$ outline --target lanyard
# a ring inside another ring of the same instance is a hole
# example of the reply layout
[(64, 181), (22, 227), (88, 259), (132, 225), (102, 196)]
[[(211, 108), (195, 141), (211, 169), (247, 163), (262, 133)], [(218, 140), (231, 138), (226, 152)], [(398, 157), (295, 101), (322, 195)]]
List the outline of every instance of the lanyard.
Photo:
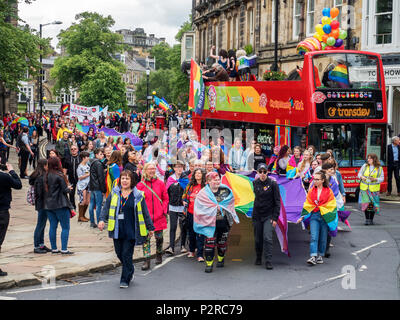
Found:
[(121, 208), (123, 208), (126, 204), (127, 200), (128, 201), (130, 194), (125, 198), (125, 201), (123, 201), (123, 197), (121, 193), (121, 196), (120, 200)]

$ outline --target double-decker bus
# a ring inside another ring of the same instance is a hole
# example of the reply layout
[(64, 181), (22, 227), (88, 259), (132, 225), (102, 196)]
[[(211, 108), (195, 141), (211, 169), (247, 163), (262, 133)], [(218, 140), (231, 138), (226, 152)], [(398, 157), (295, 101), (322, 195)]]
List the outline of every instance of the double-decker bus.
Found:
[[(380, 55), (370, 52), (343, 50), (318, 51), (305, 54), (302, 69), (293, 80), (278, 81), (210, 82), (206, 83), (206, 95), (204, 111), (201, 117), (193, 112), (193, 129), (201, 136), (201, 129), (219, 129), (239, 130), (254, 129), (255, 139), (261, 144), (267, 156), (271, 156), (274, 145), (300, 146), (304, 148), (310, 145), (314, 145), (318, 153), (332, 149), (344, 181), (346, 193), (356, 193), (358, 185), (357, 172), (365, 162), (367, 154), (374, 153), (378, 155), (386, 173), (387, 107), (383, 67)], [(386, 191), (387, 184), (386, 180), (381, 186), (381, 191)]]

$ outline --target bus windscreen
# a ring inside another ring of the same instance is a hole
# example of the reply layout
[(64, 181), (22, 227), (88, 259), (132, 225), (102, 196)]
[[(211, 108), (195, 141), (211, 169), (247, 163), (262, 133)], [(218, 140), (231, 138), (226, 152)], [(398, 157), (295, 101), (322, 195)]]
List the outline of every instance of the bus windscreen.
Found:
[(371, 55), (355, 53), (327, 53), (315, 55), (313, 58), (314, 71), (315, 87), (319, 89), (327, 88), (338, 89), (380, 89), (379, 80), (379, 61), (377, 57)]

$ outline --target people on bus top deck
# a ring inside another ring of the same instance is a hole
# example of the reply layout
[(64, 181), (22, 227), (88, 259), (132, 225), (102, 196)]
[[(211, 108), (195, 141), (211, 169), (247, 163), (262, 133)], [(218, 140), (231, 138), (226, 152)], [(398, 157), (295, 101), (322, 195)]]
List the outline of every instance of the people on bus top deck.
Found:
[(222, 49), (219, 51), (219, 55), (217, 56), (213, 53), (216, 48), (215, 46), (212, 46), (210, 52), (210, 58), (218, 60), (217, 61), (217, 63), (221, 65), (226, 71), (230, 70), (230, 60), (228, 57), (228, 53), (226, 50)]
[(207, 81), (219, 81), (223, 82), (225, 81), (229, 81), (229, 77), (228, 73), (224, 68), (223, 66), (217, 63), (216, 63), (212, 66), (214, 73), (215, 71), (215, 75), (214, 77), (210, 77), (203, 75), (203, 79)]

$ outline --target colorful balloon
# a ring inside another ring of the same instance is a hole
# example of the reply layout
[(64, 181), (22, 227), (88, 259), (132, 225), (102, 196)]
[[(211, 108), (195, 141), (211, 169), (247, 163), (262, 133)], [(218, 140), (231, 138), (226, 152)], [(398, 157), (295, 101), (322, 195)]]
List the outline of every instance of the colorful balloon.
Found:
[(328, 41), (326, 42), (328, 46), (332, 46), (336, 43), (336, 39), (332, 38), (334, 37), (330, 37), (326, 40)]
[(340, 29), (339, 34), (339, 38), (343, 40), (347, 38), (347, 31), (345, 30)]
[(333, 8), (331, 9), (330, 10), (330, 14), (331, 18), (334, 18), (338, 16), (339, 14), (339, 9), (337, 8)]
[(332, 30), (331, 26), (329, 24), (325, 24), (323, 27), (323, 31), (327, 34), (329, 34)]
[(334, 45), (336, 48), (341, 47), (343, 44), (343, 40), (341, 39), (337, 39), (335, 44)]
[(298, 54), (304, 55), (305, 53), (313, 51), (318, 51), (322, 49), (322, 47), (320, 41), (312, 37), (311, 38), (307, 38), (299, 43), (296, 48)]
[(335, 37), (333, 38), (338, 39), (339, 37), (340, 32), (339, 31), (338, 29), (334, 29), (330, 34), (330, 36)]
[(331, 9), (329, 8), (324, 8), (322, 11), (323, 16), (330, 17), (331, 15)]
[(338, 21), (337, 20), (333, 20), (330, 25), (333, 30), (336, 29), (338, 29), (340, 25)]
[(323, 32), (323, 25), (321, 24), (317, 24), (315, 27), (316, 32), (322, 34)]
[(321, 19), (322, 25), (326, 25), (327, 24), (329, 25), (331, 23), (331, 19), (329, 17), (325, 16)]
[(327, 39), (329, 38), (329, 35), (325, 34), (322, 36), (322, 41), (325, 43), (327, 43)]
[(322, 35), (317, 33), (315, 33), (313, 37), (319, 41), (321, 42), (322, 40)]
[(325, 50), (327, 46), (328, 45), (324, 42), (321, 42), (322, 51), (323, 50)]

